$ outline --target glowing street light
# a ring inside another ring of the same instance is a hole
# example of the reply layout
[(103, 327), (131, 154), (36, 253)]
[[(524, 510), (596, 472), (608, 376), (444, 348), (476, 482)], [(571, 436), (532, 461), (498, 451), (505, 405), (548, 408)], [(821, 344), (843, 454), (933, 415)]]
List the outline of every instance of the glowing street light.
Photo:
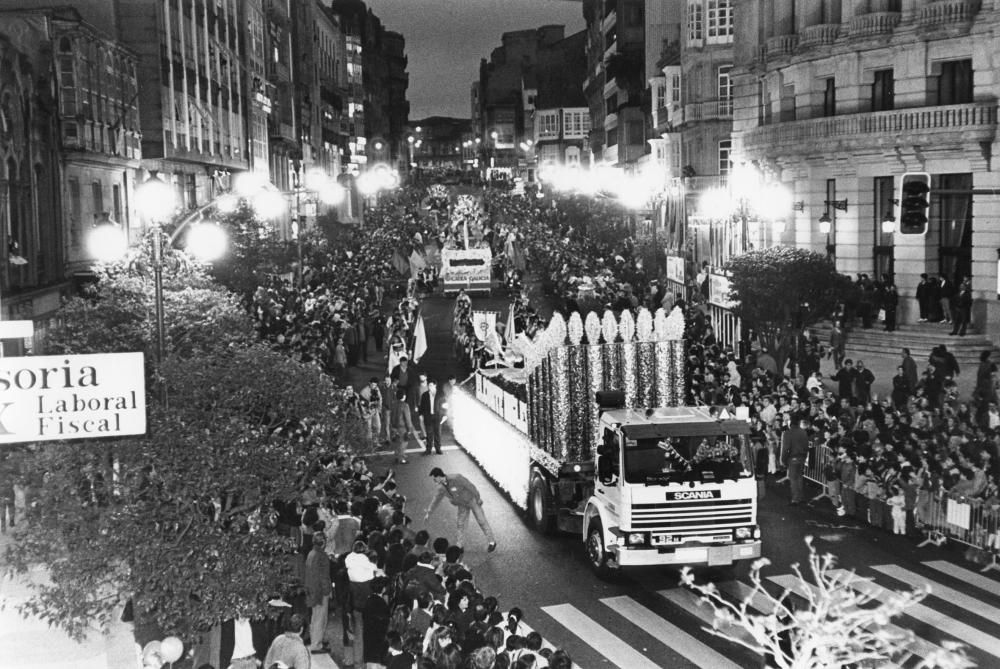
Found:
[(202, 222), (189, 228), (187, 236), (187, 250), (198, 259), (204, 262), (210, 262), (216, 260), (224, 255), (228, 247), (228, 239), (226, 233), (218, 223)]
[(100, 262), (112, 262), (121, 258), (126, 254), (128, 245), (126, 236), (118, 225), (109, 220), (93, 226), (88, 236), (87, 247), (91, 257)]

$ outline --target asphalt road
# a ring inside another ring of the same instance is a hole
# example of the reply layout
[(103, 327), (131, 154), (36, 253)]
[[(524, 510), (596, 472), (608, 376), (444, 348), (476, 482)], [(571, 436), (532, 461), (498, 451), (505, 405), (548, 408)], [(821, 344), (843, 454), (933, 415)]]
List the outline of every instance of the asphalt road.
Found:
[[(414, 440), (409, 464), (395, 466), (401, 491), (407, 495), (407, 509), (417, 528), (426, 527), (433, 536), (455, 537), (455, 509), (445, 502), (425, 526), (423, 516), (434, 490), (427, 473), (434, 466), (465, 475), (478, 486), (499, 545), (496, 553), (486, 553), (486, 540), (471, 518), (466, 543), (466, 560), (482, 591), (499, 597), (503, 609), (518, 606), (525, 612), (525, 622), (555, 646), (567, 649), (580, 667), (759, 667), (760, 659), (749, 650), (713, 636), (703, 629), (712, 616), (704, 606), (699, 607), (680, 585), (676, 569), (644, 568), (607, 583), (592, 576), (578, 536), (542, 536), (531, 530), (515, 507), (445, 432), (445, 454), (422, 456), (420, 444)], [(839, 520), (825, 500), (814, 507), (788, 507), (786, 485), (771, 484), (759, 512), (765, 555), (772, 563), (763, 573), (779, 580), (768, 585), (779, 594), (794, 563), (804, 562), (808, 554), (803, 538), (811, 534), (820, 552), (833, 552), (842, 568), (854, 570), (888, 588), (907, 589), (909, 583), (930, 583), (934, 594), (895, 623), (914, 632), (923, 640), (911, 647), (918, 653), (949, 638), (965, 642), (979, 667), (1000, 667), (1000, 579), (976, 574), (977, 567), (963, 560), (961, 547), (917, 548), (917, 542)], [(423, 305), (429, 348), (421, 366), (434, 378), (460, 372), (451, 354), (451, 300), (432, 296)], [(716, 579), (723, 588), (747, 581), (745, 567), (732, 574), (706, 573), (700, 577)], [(474, 298), (474, 307), (505, 312), (505, 300)], [(392, 466), (390, 456), (375, 457), (375, 469)], [(902, 666), (917, 666), (919, 658), (911, 656)]]

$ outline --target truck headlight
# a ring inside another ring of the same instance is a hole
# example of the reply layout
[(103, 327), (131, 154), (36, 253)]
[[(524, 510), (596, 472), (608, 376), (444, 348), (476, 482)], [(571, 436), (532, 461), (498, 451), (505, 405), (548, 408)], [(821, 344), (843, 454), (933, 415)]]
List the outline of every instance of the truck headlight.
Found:
[(646, 543), (646, 537), (644, 533), (631, 533), (627, 535), (627, 541), (628, 545), (642, 545)]
[(737, 539), (747, 539), (751, 538), (752, 534), (752, 528), (748, 527), (740, 527), (735, 529), (735, 535)]

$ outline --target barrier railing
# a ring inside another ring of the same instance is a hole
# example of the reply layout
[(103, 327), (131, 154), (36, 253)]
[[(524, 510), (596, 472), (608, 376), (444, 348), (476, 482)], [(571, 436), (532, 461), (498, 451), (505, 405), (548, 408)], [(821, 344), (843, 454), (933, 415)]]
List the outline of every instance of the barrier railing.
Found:
[[(959, 542), (975, 550), (969, 558), (982, 565), (981, 571), (1000, 570), (1000, 509), (987, 504), (980, 500), (954, 496), (947, 493), (929, 493), (921, 491), (913, 512), (914, 526), (927, 536), (918, 546), (923, 547), (930, 545), (940, 546), (949, 541)], [(823, 488), (813, 501), (825, 498), (831, 499), (831, 489), (825, 473), (836, 457), (834, 452), (823, 444), (812, 447), (805, 469), (804, 477)], [(889, 529), (889, 511), (884, 499), (867, 499), (864, 506), (868, 511), (866, 520), (874, 527)]]

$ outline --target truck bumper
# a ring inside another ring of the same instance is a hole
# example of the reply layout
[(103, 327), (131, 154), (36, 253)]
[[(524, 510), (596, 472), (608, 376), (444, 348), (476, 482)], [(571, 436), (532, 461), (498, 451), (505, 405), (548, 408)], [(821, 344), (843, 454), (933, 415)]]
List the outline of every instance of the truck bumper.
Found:
[(761, 554), (761, 541), (718, 546), (686, 546), (674, 548), (650, 547), (626, 547), (620, 546), (614, 549), (616, 562), (619, 567), (662, 565), (696, 565), (719, 566), (729, 565), (736, 561), (759, 558)]

